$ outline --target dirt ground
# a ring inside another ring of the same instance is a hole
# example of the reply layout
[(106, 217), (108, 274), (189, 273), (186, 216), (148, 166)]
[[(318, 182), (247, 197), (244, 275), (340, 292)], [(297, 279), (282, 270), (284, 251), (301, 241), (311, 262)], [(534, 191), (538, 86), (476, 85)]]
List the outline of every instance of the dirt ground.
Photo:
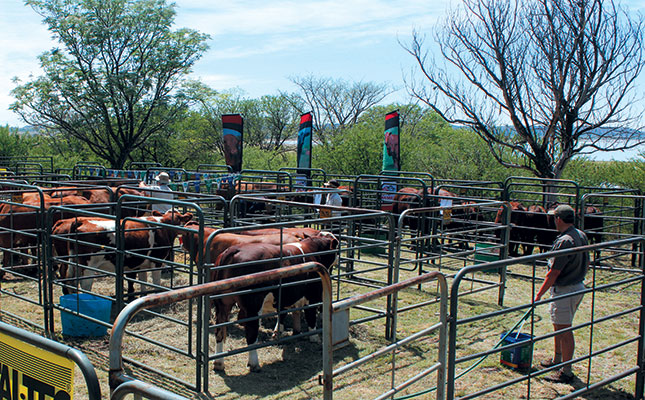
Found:
[[(191, 355), (197, 352), (195, 321), (196, 305), (184, 302), (155, 310), (158, 314), (141, 315), (129, 325), (129, 331), (147, 339), (146, 341), (129, 334), (124, 342), (124, 355), (135, 362), (126, 362), (126, 369), (132, 376), (192, 399), (309, 399), (322, 397), (322, 388), (318, 382), (322, 364), (322, 345), (302, 338), (262, 348), (258, 352), (263, 371), (256, 373), (248, 372), (246, 352), (226, 357), (226, 372), (216, 372), (209, 366), (208, 393), (197, 393), (178, 382), (195, 382), (196, 365)], [(525, 380), (528, 371), (518, 371), (501, 365), (499, 352), (488, 356), (472, 371), (458, 376), (480, 358), (458, 364), (456, 370), (455, 393), (457, 397), (468, 396), (478, 390), (517, 379), (520, 383), (482, 395), (487, 399), (529, 398), (534, 399), (550, 399), (570, 393), (585, 386), (587, 379), (592, 383), (636, 365), (637, 341), (602, 353), (593, 359), (592, 368), (588, 370), (588, 361), (582, 361), (573, 366), (578, 378), (573, 385), (552, 384), (538, 377)], [(334, 399), (374, 398), (390, 388), (393, 380), (397, 385), (436, 362), (438, 342), (436, 334), (432, 334), (387, 356), (379, 358), (334, 379)], [(576, 331), (578, 355), (584, 355), (638, 335), (638, 312), (631, 312)], [(457, 358), (494, 348), (500, 338), (500, 334), (511, 328), (524, 312), (518, 312), (458, 326)], [(640, 304), (640, 284), (626, 284), (586, 296), (576, 319), (577, 323), (596, 320)], [(348, 344), (334, 352), (333, 359), (337, 368), (389, 344), (385, 337), (384, 319), (375, 319), (350, 327)], [(55, 311), (56, 339), (84, 352), (96, 368), (104, 399), (108, 394), (108, 362), (109, 336), (87, 339), (63, 337), (60, 330), (60, 312)], [(432, 304), (400, 314), (397, 326), (397, 337), (402, 338), (438, 322), (438, 304)], [(471, 293), (459, 299), (459, 318), (490, 313), (503, 309), (497, 305), (497, 289)], [(5, 295), (1, 304), (1, 321), (39, 332), (10, 315), (39, 319), (39, 308)], [(630, 376), (576, 399), (625, 399), (633, 397), (635, 378)], [(504, 308), (529, 303), (534, 288), (529, 279), (508, 277)], [(547, 305), (536, 308), (534, 316), (523, 327), (523, 332), (537, 336), (549, 333), (551, 328)], [(421, 290), (407, 289), (400, 294), (400, 306), (437, 298), (436, 284), (427, 284)], [(634, 275), (623, 272), (599, 270), (587, 279), (587, 285), (614, 282)], [(418, 394), (417, 398), (428, 398), (426, 392), (436, 385), (436, 374), (432, 373), (398, 395)], [(15, 293), (29, 293), (32, 283), (6, 276), (1, 289)], [(245, 343), (243, 330), (237, 325), (231, 325), (226, 349), (241, 348)], [(535, 342), (533, 353), (533, 365), (551, 354), (551, 339)], [(262, 323), (260, 343), (270, 342), (275, 319), (268, 319)], [(109, 295), (114, 288), (107, 278), (95, 281), (95, 291)], [(76, 399), (87, 397), (81, 373), (76, 370)], [(342, 288), (343, 297), (368, 290), (361, 286), (349, 285)], [(448, 275), (455, 273), (461, 266), (447, 263), (440, 268)], [(374, 315), (364, 310), (352, 310), (351, 319)], [(478, 273), (478, 280), (497, 280), (499, 275)], [(179, 286), (185, 283), (186, 277), (177, 273), (172, 284)], [(469, 290), (484, 286), (479, 282), (468, 282), (463, 288)], [(514, 266), (513, 271), (526, 273), (530, 266)], [(215, 338), (210, 334), (210, 353), (215, 352)], [(368, 304), (374, 308), (383, 307), (382, 301)], [(627, 261), (613, 261), (618, 267)], [(163, 281), (170, 284), (167, 274)], [(367, 264), (356, 268), (370, 268)], [(544, 275), (540, 269), (535, 275)]]

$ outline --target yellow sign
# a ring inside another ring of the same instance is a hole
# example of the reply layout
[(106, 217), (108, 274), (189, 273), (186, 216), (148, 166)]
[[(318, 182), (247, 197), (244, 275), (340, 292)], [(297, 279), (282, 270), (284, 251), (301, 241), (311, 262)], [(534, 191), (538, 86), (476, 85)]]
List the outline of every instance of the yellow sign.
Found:
[(451, 218), (452, 209), (444, 209), (442, 215), (443, 215), (443, 219), (445, 223), (446, 223), (450, 222)]
[(69, 400), (73, 398), (74, 369), (74, 362), (66, 358), (31, 345), (0, 332), (0, 400), (26, 399)]
[(332, 212), (331, 209), (323, 208), (321, 208), (320, 211), (320, 217), (323, 218), (329, 218), (332, 216)]

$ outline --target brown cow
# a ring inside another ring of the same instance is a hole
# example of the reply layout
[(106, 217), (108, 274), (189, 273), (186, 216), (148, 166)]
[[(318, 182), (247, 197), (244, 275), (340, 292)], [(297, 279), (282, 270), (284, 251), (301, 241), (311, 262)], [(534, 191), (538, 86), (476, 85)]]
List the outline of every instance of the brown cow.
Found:
[[(277, 233), (274, 229), (262, 229), (267, 232), (265, 234), (251, 235), (228, 233), (219, 233), (211, 240), (209, 263), (215, 263), (220, 254), (231, 246), (252, 243), (262, 243), (276, 245), (298, 242), (305, 237), (285, 232), (281, 235), (278, 229)], [(197, 247), (198, 232), (185, 232), (180, 236), (180, 240), (184, 249), (189, 252), (192, 261), (198, 263), (199, 261), (197, 255), (198, 245)], [(204, 227), (203, 247), (207, 245), (208, 237), (217, 230), (209, 227)], [(198, 231), (198, 224), (194, 222), (190, 222), (184, 226)]]
[[(52, 206), (64, 206), (90, 204), (88, 200), (80, 196), (68, 196), (60, 198), (52, 198), (45, 195), (43, 205), (45, 209), (40, 210), (41, 202), (40, 196), (27, 196), (22, 205), (7, 203), (0, 205), (0, 248), (16, 250), (20, 248), (29, 248), (35, 246), (38, 242), (38, 227), (43, 228), (45, 211)], [(3, 256), (3, 267), (6, 268), (12, 266), (12, 254), (5, 250)], [(36, 267), (31, 265), (27, 268), (23, 269), (24, 273), (32, 276), (35, 275)], [(63, 213), (52, 213), (52, 217), (54, 222), (63, 217)]]
[[(519, 256), (519, 252), (520, 244), (526, 243), (526, 239), (527, 235), (526, 230), (526, 221), (525, 221), (527, 210), (520, 202), (512, 201), (509, 204), (511, 210), (510, 225), (509, 248), (509, 255), (515, 257)], [(503, 206), (498, 209), (495, 220), (496, 225), (503, 222), (503, 212), (504, 208)], [(501, 231), (497, 230), (496, 233), (498, 237), (501, 235)], [(526, 248), (523, 249), (523, 254), (526, 254)]]
[(248, 230), (239, 232), (239, 234), (251, 236), (283, 233), (293, 235), (300, 239), (304, 239), (308, 237), (317, 235), (320, 231), (316, 229), (307, 227), (293, 227), (291, 228), (268, 228)]
[[(117, 192), (119, 197), (126, 194), (140, 196), (145, 196), (145, 193), (136, 189), (123, 187), (119, 188), (113, 187), (79, 187), (63, 186), (58, 188), (50, 194), (53, 197), (61, 197), (72, 194), (74, 195), (81, 196), (89, 200), (90, 203), (97, 204), (110, 203)], [(129, 207), (124, 207), (122, 210), (122, 217), (135, 216), (141, 216), (146, 210), (135, 210)], [(96, 211), (110, 213), (110, 209), (100, 210), (95, 210)]]
[[(171, 227), (160, 227), (146, 222), (156, 222), (174, 226), (182, 226), (192, 219), (192, 213), (181, 214), (177, 212), (169, 211), (162, 215), (156, 212), (154, 216), (142, 217), (137, 220), (126, 220), (124, 230), (124, 249), (136, 254), (125, 254), (124, 267), (127, 271), (141, 271), (139, 277), (144, 281), (146, 272), (141, 270), (152, 269), (153, 284), (159, 287), (161, 280), (161, 262), (141, 257), (148, 257), (165, 260), (171, 251), (178, 231)], [(80, 286), (87, 291), (91, 290), (93, 278), (97, 273), (91, 270), (75, 267), (76, 264), (112, 272), (115, 270), (116, 252), (101, 250), (115, 248), (115, 220), (103, 218), (78, 218), (70, 224), (70, 235), (78, 237), (79, 242), (69, 242), (68, 249), (70, 256), (74, 256), (75, 263), (70, 265), (70, 278), (80, 279)], [(130, 297), (134, 290), (134, 283), (129, 280), (128, 291)]]
[[(232, 307), (237, 304), (239, 309), (238, 320), (253, 318), (242, 323), (244, 328), (247, 346), (257, 342), (259, 327), (259, 319), (254, 317), (259, 316), (262, 311), (272, 307), (281, 311), (295, 305), (314, 304), (322, 302), (322, 286), (316, 275), (284, 280), (249, 287), (249, 289), (265, 288), (276, 285), (280, 286), (272, 289), (262, 289), (256, 292), (219, 297), (214, 300), (217, 325), (216, 330), (217, 352), (222, 353), (226, 336), (226, 327), (220, 325), (228, 322)], [(336, 259), (336, 250), (339, 242), (332, 233), (323, 232), (296, 243), (286, 244), (282, 246), (265, 244), (249, 244), (230, 247), (219, 256), (211, 280), (219, 280), (236, 277), (310, 261), (319, 262), (330, 270)], [(305, 309), (305, 315), (309, 330), (315, 330), (318, 309), (310, 307)], [(251, 371), (260, 371), (260, 366), (256, 350), (250, 350), (248, 362)], [(223, 370), (224, 364), (222, 358), (214, 361), (214, 368)], [(308, 280), (303, 284), (283, 286), (289, 282), (297, 282), (304, 279)], [(294, 333), (299, 328), (294, 319)], [(277, 326), (281, 325), (279, 314)], [(280, 305), (273, 304), (280, 299)], [(262, 263), (256, 263), (260, 260), (266, 260)], [(222, 268), (225, 266), (234, 266), (231, 268)]]

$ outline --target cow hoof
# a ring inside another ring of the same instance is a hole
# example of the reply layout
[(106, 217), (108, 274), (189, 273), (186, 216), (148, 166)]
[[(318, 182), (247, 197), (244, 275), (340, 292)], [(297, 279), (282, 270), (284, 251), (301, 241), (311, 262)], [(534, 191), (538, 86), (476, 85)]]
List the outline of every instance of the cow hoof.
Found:
[(213, 364), (213, 370), (216, 371), (225, 371), (225, 367), (223, 362), (221, 361), (215, 361)]
[(261, 367), (258, 365), (248, 365), (250, 372), (258, 373), (261, 372)]

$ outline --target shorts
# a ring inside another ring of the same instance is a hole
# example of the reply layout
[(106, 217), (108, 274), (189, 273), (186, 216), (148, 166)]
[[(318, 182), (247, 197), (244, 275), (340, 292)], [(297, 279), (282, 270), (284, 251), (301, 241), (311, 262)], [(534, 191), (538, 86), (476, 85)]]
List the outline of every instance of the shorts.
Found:
[[(559, 325), (571, 325), (575, 314), (583, 298), (584, 293), (579, 294), (560, 299), (556, 299), (551, 302), (550, 314), (551, 316), (551, 323)], [(550, 289), (551, 298), (555, 298), (561, 296), (572, 293), (585, 290), (585, 285), (581, 282), (576, 284), (565, 286), (552, 286)]]

